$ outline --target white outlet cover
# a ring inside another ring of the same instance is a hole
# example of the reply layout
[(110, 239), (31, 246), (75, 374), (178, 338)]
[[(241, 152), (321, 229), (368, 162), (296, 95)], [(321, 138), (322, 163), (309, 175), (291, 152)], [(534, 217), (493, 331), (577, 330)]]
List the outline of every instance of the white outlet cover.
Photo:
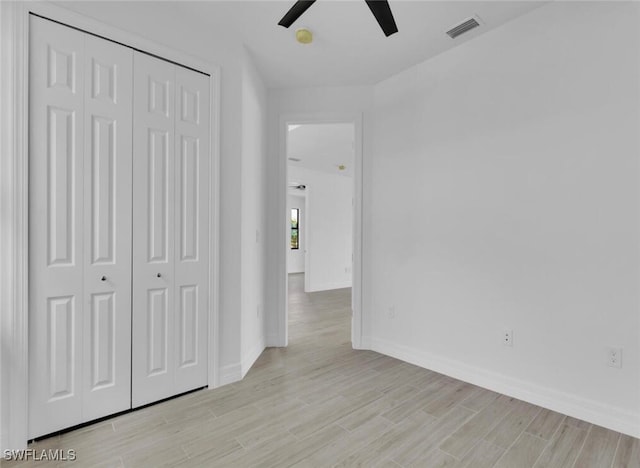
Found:
[(504, 329), (502, 335), (502, 341), (505, 346), (509, 346), (512, 347), (513, 345), (513, 331), (509, 329)]
[(622, 349), (618, 347), (607, 347), (607, 364), (609, 367), (620, 368), (622, 367)]

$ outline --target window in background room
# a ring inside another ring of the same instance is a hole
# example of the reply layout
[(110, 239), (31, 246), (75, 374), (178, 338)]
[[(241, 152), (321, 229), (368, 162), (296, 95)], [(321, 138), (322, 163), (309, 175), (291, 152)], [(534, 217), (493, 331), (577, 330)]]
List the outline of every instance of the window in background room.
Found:
[(293, 208), (291, 211), (291, 237), (290, 248), (295, 250), (299, 248), (299, 209)]

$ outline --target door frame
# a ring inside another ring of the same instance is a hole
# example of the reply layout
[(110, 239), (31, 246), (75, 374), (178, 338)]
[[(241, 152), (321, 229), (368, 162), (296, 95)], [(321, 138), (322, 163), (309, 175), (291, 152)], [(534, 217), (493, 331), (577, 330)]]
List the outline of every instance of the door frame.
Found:
[[(278, 181), (280, 181), (278, 189), (277, 208), (278, 217), (283, 216), (283, 223), (278, 222), (276, 235), (278, 236), (277, 276), (280, 280), (277, 290), (278, 295), (277, 320), (277, 346), (288, 346), (288, 271), (287, 264), (288, 242), (287, 233), (290, 226), (290, 215), (287, 209), (288, 176), (287, 151), (287, 129), (289, 125), (341, 123), (352, 123), (354, 127), (354, 149), (355, 155), (353, 193), (353, 217), (352, 314), (351, 340), (353, 349), (367, 349), (363, 340), (362, 309), (363, 275), (362, 267), (363, 221), (363, 118), (362, 113), (346, 112), (336, 112), (332, 113), (286, 114), (280, 115), (278, 131), (279, 149)], [(305, 270), (309, 266), (305, 260)], [(308, 205), (308, 193), (306, 199)], [(308, 246), (308, 235), (306, 241)]]
[(0, 341), (0, 450), (27, 448), (28, 436), (29, 295), (28, 246), (29, 148), (29, 17), (31, 13), (86, 31), (209, 74), (210, 78), (210, 159), (210, 179), (209, 204), (210, 260), (209, 271), (208, 384), (210, 389), (219, 386), (219, 251), (220, 83), (221, 71), (219, 66), (77, 13), (60, 6), (42, 2), (0, 2), (0, 67), (11, 72), (0, 75), (0, 181), (3, 188), (0, 200), (0, 214), (3, 224), (0, 234)]

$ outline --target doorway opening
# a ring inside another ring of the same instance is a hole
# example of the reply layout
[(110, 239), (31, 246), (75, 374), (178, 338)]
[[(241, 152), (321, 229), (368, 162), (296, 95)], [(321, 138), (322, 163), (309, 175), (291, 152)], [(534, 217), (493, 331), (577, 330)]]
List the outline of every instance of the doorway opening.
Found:
[[(288, 123), (286, 127), (287, 189), (286, 204), (288, 222), (286, 263), (287, 281), (288, 330), (294, 345), (300, 340), (308, 342), (319, 337), (329, 337), (336, 344), (352, 340), (352, 290), (354, 275), (354, 211), (356, 160), (356, 124), (352, 122), (308, 122), (304, 123)], [(336, 333), (323, 333), (331, 329)]]

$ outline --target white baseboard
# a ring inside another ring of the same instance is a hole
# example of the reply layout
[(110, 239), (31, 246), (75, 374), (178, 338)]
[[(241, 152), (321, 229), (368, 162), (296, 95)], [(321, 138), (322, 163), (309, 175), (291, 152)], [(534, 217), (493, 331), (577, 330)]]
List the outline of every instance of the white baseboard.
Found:
[(222, 367), (220, 371), (219, 386), (223, 386), (229, 384), (242, 380), (242, 368), (241, 363), (234, 363)]
[(481, 368), (471, 366), (462, 362), (407, 347), (373, 337), (371, 341), (371, 349), (375, 351), (448, 376), (515, 398), (616, 431), (640, 438), (640, 413), (633, 413), (618, 407), (612, 406), (571, 394), (518, 379), (513, 378)]
[(357, 349), (362, 350), (372, 350), (372, 340), (371, 336), (362, 336), (360, 342), (360, 344)]
[(242, 370), (241, 377), (242, 379), (245, 376), (255, 362), (265, 349), (265, 342), (261, 339), (246, 355), (242, 357), (241, 370)]
[(265, 347), (283, 347), (285, 346), (284, 341), (279, 334), (267, 334), (265, 340)]
[(348, 288), (352, 287), (352, 279), (341, 281), (331, 283), (315, 284), (310, 285), (310, 289), (306, 292), (316, 292), (329, 290), (338, 289)]

